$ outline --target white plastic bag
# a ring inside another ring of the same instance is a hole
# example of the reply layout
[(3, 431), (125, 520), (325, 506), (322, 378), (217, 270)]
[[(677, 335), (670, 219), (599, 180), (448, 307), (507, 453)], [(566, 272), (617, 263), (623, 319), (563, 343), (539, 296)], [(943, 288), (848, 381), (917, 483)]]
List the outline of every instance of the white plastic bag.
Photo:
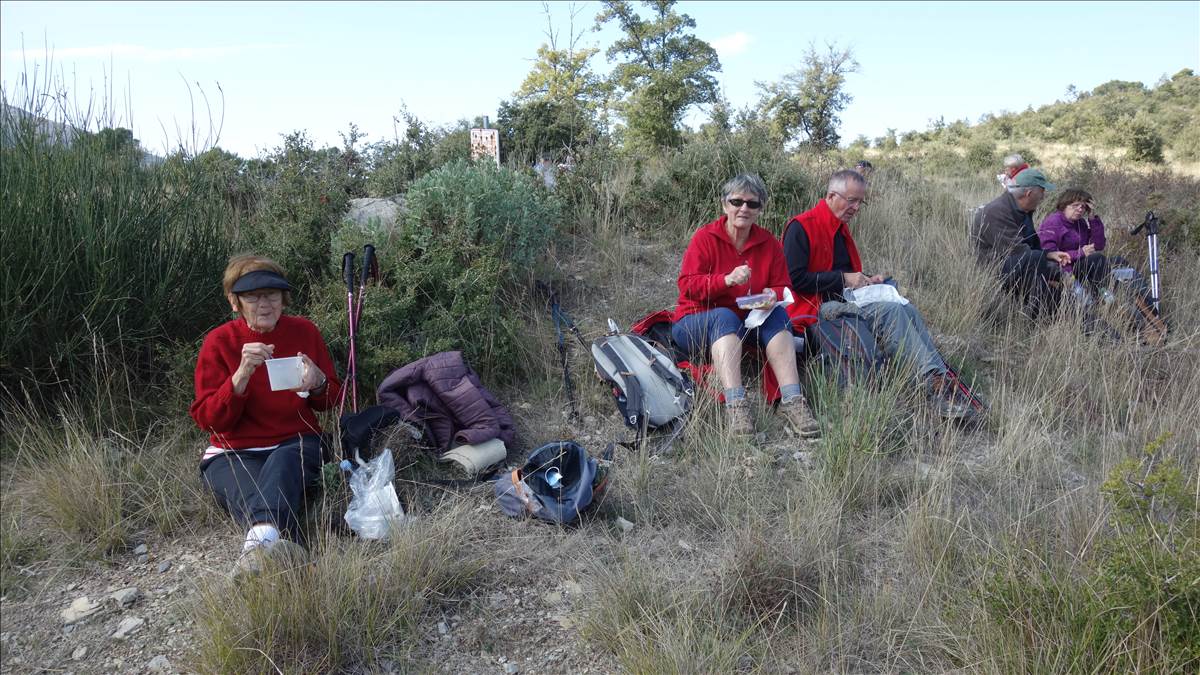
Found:
[(902, 296), (892, 284), (881, 283), (868, 285), (857, 289), (844, 289), (843, 296), (847, 302), (862, 307), (878, 302), (891, 302), (903, 305), (909, 304), (908, 300)]
[(349, 481), (352, 494), (351, 501), (344, 518), (349, 527), (361, 538), (387, 540), (392, 528), (402, 523), (405, 515), (400, 505), (393, 483), (395, 470), (390, 449), (385, 449), (365, 466), (358, 467), (351, 475)]

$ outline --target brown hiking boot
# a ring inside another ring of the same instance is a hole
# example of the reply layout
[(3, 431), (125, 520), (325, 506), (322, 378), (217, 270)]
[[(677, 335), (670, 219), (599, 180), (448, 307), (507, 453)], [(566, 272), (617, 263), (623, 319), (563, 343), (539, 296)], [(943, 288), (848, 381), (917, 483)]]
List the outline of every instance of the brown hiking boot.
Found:
[(725, 405), (725, 413), (727, 425), (727, 429), (730, 434), (736, 436), (748, 436), (754, 434), (754, 427), (752, 415), (749, 402), (743, 399), (730, 404)]
[(815, 418), (809, 408), (806, 399), (802, 396), (796, 396), (779, 404), (778, 411), (782, 414), (793, 433), (802, 438), (809, 438), (814, 439), (820, 437), (820, 428)]
[(927, 380), (927, 388), (929, 401), (943, 419), (961, 419), (967, 417), (971, 412), (970, 404), (959, 394), (957, 386), (953, 379), (945, 374), (933, 373)]

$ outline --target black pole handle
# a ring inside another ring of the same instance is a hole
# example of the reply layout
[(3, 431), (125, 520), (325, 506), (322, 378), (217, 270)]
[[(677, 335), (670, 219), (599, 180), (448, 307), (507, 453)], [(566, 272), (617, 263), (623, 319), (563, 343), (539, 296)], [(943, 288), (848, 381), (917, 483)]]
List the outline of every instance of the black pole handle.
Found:
[(353, 293), (355, 276), (354, 271), (354, 264), (355, 254), (352, 252), (346, 252), (343, 257), (342, 275), (349, 292)]
[(375, 253), (375, 247), (371, 244), (365, 244), (363, 251), (363, 258), (360, 281), (360, 286), (365, 286), (368, 279), (373, 279), (378, 280), (378, 265)]

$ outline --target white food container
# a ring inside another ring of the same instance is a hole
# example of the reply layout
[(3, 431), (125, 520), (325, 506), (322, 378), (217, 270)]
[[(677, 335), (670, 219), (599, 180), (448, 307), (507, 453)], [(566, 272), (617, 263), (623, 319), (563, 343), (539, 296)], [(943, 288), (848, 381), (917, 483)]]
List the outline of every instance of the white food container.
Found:
[(276, 391), (296, 389), (301, 385), (303, 377), (303, 359), (297, 355), (296, 357), (290, 357), (269, 359), (265, 362), (272, 391)]

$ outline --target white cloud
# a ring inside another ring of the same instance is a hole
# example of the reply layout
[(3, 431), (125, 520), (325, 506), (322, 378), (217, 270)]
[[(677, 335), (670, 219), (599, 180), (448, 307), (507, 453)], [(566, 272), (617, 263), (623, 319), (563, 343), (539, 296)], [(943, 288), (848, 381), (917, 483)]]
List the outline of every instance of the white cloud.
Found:
[(752, 35), (741, 31), (717, 38), (710, 42), (711, 46), (717, 51), (719, 56), (723, 58), (744, 52), (754, 39)]
[[(161, 48), (119, 43), (87, 47), (75, 47), (58, 49), (50, 48), (50, 56), (56, 60), (90, 59), (95, 58), (119, 58), (151, 62), (196, 60), (220, 58), (255, 50), (277, 49), (287, 47), (281, 44), (257, 44), (202, 47), (181, 47)], [(19, 50), (9, 50), (4, 55), (10, 59), (19, 59), (23, 56), (39, 56), (37, 51), (23, 53)]]

